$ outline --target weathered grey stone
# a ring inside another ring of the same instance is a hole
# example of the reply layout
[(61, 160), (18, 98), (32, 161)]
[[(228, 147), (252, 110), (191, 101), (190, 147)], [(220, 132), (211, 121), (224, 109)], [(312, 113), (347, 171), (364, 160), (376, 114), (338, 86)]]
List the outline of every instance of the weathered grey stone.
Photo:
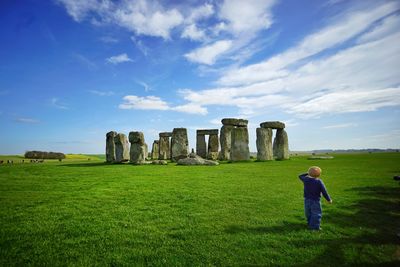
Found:
[(184, 165), (188, 166), (199, 165), (205, 165), (212, 166), (219, 165), (219, 163), (215, 161), (210, 160), (206, 160), (202, 158), (194, 153), (190, 153), (189, 156), (190, 157), (180, 159), (178, 160), (177, 165)]
[(248, 130), (247, 127), (239, 127), (232, 129), (231, 136), (231, 143), (230, 160), (233, 161), (243, 161), (248, 160), (250, 159), (249, 144)]
[(161, 132), (160, 134), (159, 132), (159, 137), (172, 137), (172, 132)]
[(159, 140), (154, 140), (152, 147), (151, 157), (154, 161), (155, 160), (159, 158)]
[(187, 129), (185, 128), (174, 128), (172, 133), (171, 144), (171, 157), (172, 161), (176, 162), (180, 159), (185, 158), (188, 156), (188, 142)]
[(170, 138), (167, 136), (161, 136), (160, 134), (159, 145), (159, 159), (162, 160), (166, 160), (170, 159), (170, 150), (171, 152), (170, 143)]
[(156, 165), (166, 165), (169, 163), (165, 160), (153, 160), (151, 163), (151, 164)]
[(203, 134), (199, 134), (197, 131), (196, 144), (196, 151), (197, 155), (198, 155), (203, 158), (206, 158), (207, 154), (206, 143), (205, 139), (205, 135)]
[(228, 125), (242, 127), (247, 127), (248, 123), (248, 120), (243, 119), (229, 118), (225, 118), (221, 120), (221, 121), (223, 125)]
[(217, 160), (218, 158), (219, 142), (218, 138), (218, 134), (210, 134), (209, 137), (208, 144), (208, 148), (207, 159), (213, 160)]
[(266, 160), (273, 160), (272, 141), (272, 129), (270, 128), (257, 128), (256, 130), (257, 140), (256, 138), (257, 152), (257, 160), (265, 161)]
[(231, 133), (234, 126), (228, 125), (224, 125), (221, 127), (220, 138), (221, 150), (219, 155), (219, 159), (222, 160), (228, 160), (230, 159), (231, 143)]
[(285, 128), (285, 124), (283, 122), (277, 121), (269, 121), (261, 123), (260, 122), (260, 127), (265, 128), (279, 129), (283, 129)]
[(134, 164), (142, 164), (146, 163), (147, 150), (146, 147), (147, 146), (145, 142), (144, 135), (142, 132), (130, 132), (129, 135), (129, 141), (131, 142), (130, 153), (130, 162)]
[(149, 152), (147, 143), (144, 144), (145, 148), (145, 153), (144, 156), (145, 154), (145, 159), (150, 158)]
[(278, 129), (273, 143), (273, 153), (274, 157), (278, 160), (282, 160), (289, 159), (288, 139), (288, 137), (286, 131), (283, 129)]
[(218, 129), (200, 129), (202, 130), (197, 130), (197, 135), (211, 135), (215, 134), (213, 135), (218, 135), (219, 131)]
[(111, 131), (106, 134), (106, 162), (111, 163), (115, 162), (115, 146), (114, 139), (117, 134), (115, 131)]
[(145, 143), (144, 134), (141, 132), (135, 131), (133, 131), (129, 133), (129, 142), (132, 143), (138, 144), (140, 145), (144, 145)]
[(125, 134), (119, 133), (115, 136), (114, 140), (115, 146), (115, 161), (116, 163), (120, 163), (124, 162), (129, 161), (130, 156), (129, 147), (129, 143), (127, 138)]

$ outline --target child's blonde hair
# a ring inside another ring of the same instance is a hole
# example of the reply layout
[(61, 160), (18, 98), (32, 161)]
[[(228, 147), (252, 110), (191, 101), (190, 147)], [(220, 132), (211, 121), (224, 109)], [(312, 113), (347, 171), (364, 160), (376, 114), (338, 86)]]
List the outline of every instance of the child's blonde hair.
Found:
[(315, 178), (319, 178), (322, 172), (321, 168), (317, 166), (313, 166), (309, 168), (308, 171), (308, 175)]

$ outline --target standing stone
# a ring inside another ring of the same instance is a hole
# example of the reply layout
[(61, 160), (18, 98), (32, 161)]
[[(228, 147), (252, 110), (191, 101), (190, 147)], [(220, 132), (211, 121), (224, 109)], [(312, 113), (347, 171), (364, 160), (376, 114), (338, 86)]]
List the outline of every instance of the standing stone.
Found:
[(187, 129), (185, 128), (174, 128), (172, 133), (171, 144), (171, 157), (172, 161), (176, 162), (180, 159), (185, 158), (188, 156), (188, 142)]
[(278, 129), (273, 143), (273, 153), (274, 157), (278, 160), (282, 160), (289, 159), (288, 139), (288, 137), (286, 131), (283, 129)]
[(144, 144), (145, 148), (145, 152), (144, 156), (145, 154), (145, 159), (150, 158), (151, 155), (149, 155), (149, 152), (147, 143)]
[(115, 147), (115, 161), (116, 163), (120, 163), (124, 162), (129, 161), (130, 156), (129, 151), (129, 143), (125, 134), (120, 133), (116, 135), (114, 139)]
[(209, 135), (208, 144), (208, 153), (207, 158), (211, 160), (217, 160), (218, 158), (218, 153), (219, 145), (218, 134), (211, 134)]
[(270, 128), (257, 128), (256, 131), (257, 137), (256, 141), (257, 149), (257, 160), (263, 161), (268, 160), (273, 160), (272, 141), (272, 129)]
[(145, 163), (146, 157), (146, 152), (147, 154), (144, 136), (145, 135), (141, 132), (130, 132), (129, 135), (129, 140), (131, 144), (130, 151), (130, 162), (134, 164), (141, 164)]
[(219, 157), (220, 160), (230, 160), (231, 142), (231, 133), (233, 128), (234, 130), (234, 126), (228, 125), (224, 125), (221, 127), (220, 138), (221, 149)]
[(151, 157), (153, 160), (157, 160), (159, 157), (159, 140), (154, 140), (152, 147)]
[(170, 138), (172, 135), (172, 133), (168, 132), (163, 132), (159, 134), (159, 159), (162, 160), (167, 160), (171, 158), (171, 151), (170, 142)]
[(206, 158), (207, 154), (206, 146), (205, 135), (203, 134), (199, 134), (198, 130), (197, 132), (196, 145), (196, 154), (204, 159)]
[(115, 146), (114, 139), (117, 134), (115, 131), (111, 131), (106, 134), (106, 162), (111, 163), (115, 162)]
[(231, 136), (231, 143), (230, 160), (233, 161), (241, 161), (248, 160), (250, 159), (249, 144), (248, 130), (247, 127), (239, 127), (232, 129)]

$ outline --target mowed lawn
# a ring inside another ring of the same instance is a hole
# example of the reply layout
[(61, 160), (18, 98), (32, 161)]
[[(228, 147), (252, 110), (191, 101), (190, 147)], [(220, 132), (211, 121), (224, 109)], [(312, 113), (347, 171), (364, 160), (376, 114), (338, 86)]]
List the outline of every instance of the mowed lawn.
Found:
[[(328, 266), (358, 265), (363, 266), (400, 266), (400, 183), (393, 180), (393, 175), (400, 175), (400, 153), (336, 154), (332, 160), (310, 160), (301, 156), (285, 161), (239, 163), (232, 164), (224, 163), (218, 166), (158, 166), (108, 165), (99, 160), (70, 161), (35, 164), (0, 165), (0, 266), (46, 265), (51, 266), (131, 266), (140, 265), (163, 266), (199, 266), (206, 265), (229, 266), (235, 265)], [(323, 180), (334, 202), (331, 206), (323, 200), (323, 220), (321, 233), (307, 230), (303, 212), (303, 187), (297, 176), (311, 165), (319, 165), (323, 170)]]

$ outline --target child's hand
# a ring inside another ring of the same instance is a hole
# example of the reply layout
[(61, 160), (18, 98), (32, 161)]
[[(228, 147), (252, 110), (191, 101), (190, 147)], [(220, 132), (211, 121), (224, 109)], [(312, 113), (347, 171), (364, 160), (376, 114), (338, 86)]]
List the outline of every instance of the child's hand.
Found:
[(333, 202), (332, 198), (330, 201), (327, 202), (330, 204), (334, 203)]

